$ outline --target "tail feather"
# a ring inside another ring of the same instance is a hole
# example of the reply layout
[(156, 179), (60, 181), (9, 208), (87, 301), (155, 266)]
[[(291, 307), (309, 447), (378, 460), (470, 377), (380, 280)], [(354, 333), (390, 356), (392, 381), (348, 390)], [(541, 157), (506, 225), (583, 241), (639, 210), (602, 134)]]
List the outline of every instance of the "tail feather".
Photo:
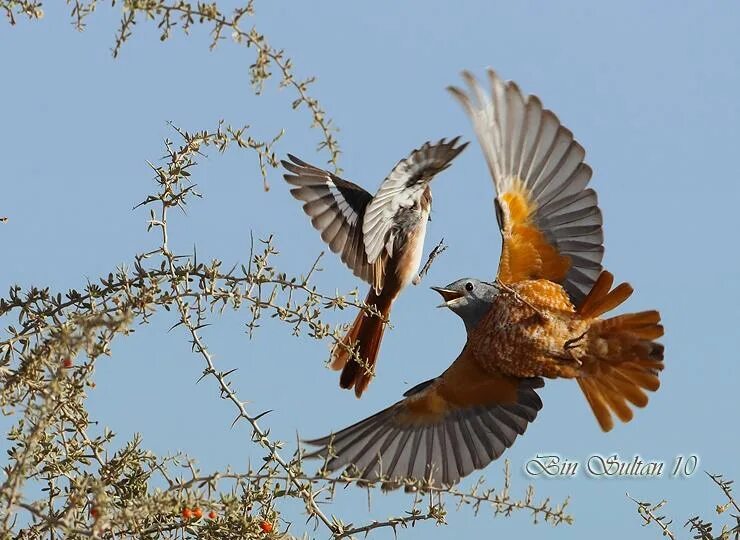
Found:
[[(332, 359), (330, 366), (335, 370), (342, 370), (340, 377), (340, 387), (346, 389), (353, 388), (358, 399), (366, 389), (373, 377), (373, 373), (391, 305), (382, 295), (378, 296), (372, 289), (365, 300), (367, 305), (373, 307), (379, 312), (380, 316), (361, 311), (340, 343), (332, 350)], [(362, 362), (357, 361), (353, 351)]]
[(578, 378), (577, 381), (601, 427), (603, 431), (610, 431), (613, 427), (613, 421), (608, 407), (604, 399), (601, 391), (596, 385), (596, 380), (585, 378)]
[(342, 339), (339, 344), (335, 344), (332, 351), (330, 366), (333, 370), (338, 371), (343, 369), (351, 355), (357, 344), (357, 335), (361, 327), (361, 318), (365, 315), (362, 310), (357, 316), (352, 325)]
[[(600, 389), (610, 410), (614, 412), (619, 419), (623, 422), (629, 422), (633, 417), (633, 413), (627, 403), (627, 400), (622, 389), (616, 379), (614, 373), (609, 373), (606, 377), (602, 377), (600, 383)], [(631, 385), (627, 385), (635, 389), (640, 389), (635, 385)]]
[(603, 270), (594, 283), (589, 293), (579, 307), (579, 312), (582, 314), (587, 314), (591, 312), (593, 304), (598, 300), (606, 296), (609, 292), (612, 286), (614, 279), (612, 273)]
[(660, 388), (660, 383), (657, 372), (663, 369), (663, 363), (640, 362), (642, 363), (637, 365), (632, 364), (624, 366), (620, 369), (625, 375), (640, 387), (652, 392), (656, 391)]
[(616, 316), (601, 322), (602, 335), (609, 333), (612, 328), (617, 332), (630, 331), (634, 336), (649, 340), (657, 339), (662, 336), (664, 331), (663, 327), (660, 323), (660, 315), (658, 311), (653, 310), (636, 313)]
[[(578, 383), (602, 429), (609, 432), (614, 426), (612, 414), (625, 423), (634, 418), (630, 405), (643, 408), (648, 402), (646, 391), (656, 391), (660, 385), (658, 374), (663, 368), (664, 346), (653, 341), (663, 335), (664, 329), (660, 322), (660, 313), (655, 310), (615, 316), (604, 320), (594, 319), (589, 330), (585, 356)], [(599, 277), (591, 292), (580, 306), (579, 315), (585, 318), (595, 318), (618, 306), (630, 296), (632, 289), (628, 284), (621, 284), (610, 291), (613, 280), (612, 275), (605, 271)]]
[(599, 316), (616, 308), (629, 298), (633, 292), (633, 288), (628, 283), (622, 283), (610, 291), (609, 290), (613, 281), (613, 277), (611, 273), (604, 271), (600, 275), (595, 285), (579, 309), (579, 314), (583, 317), (589, 317), (594, 318)]
[(631, 403), (636, 406), (641, 408), (646, 406), (648, 402), (648, 398), (640, 385), (636, 385), (633, 380), (630, 379), (629, 374), (625, 374), (622, 370), (616, 369), (611, 381), (620, 393)]

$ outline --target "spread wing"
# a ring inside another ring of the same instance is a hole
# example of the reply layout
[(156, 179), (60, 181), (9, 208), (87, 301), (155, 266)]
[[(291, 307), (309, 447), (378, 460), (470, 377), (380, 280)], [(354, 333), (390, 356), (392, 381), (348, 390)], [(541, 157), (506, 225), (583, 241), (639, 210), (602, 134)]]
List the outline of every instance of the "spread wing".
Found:
[(535, 390), (544, 384), (541, 378), (524, 379), (475, 373), (469, 367), (472, 363), (458, 361), (440, 377), (416, 386), (405, 394), (405, 399), (362, 421), (327, 437), (306, 442), (322, 447), (308, 457), (325, 458), (328, 471), (353, 466), (364, 480), (397, 482), (402, 479), (431, 480), (437, 485), (452, 485), (476, 469), (482, 469), (504, 452), (536, 417), (543, 404)]
[(363, 216), (373, 196), (356, 184), (342, 179), (331, 173), (313, 166), (289, 154), (290, 161), (282, 161), (283, 167), (291, 173), (284, 175), (285, 180), (295, 187), (290, 190), (295, 198), (304, 202), (303, 209), (310, 218), (313, 225), (321, 234), (321, 238), (327, 243), (332, 251), (340, 254), (341, 260), (352, 270), (354, 274), (369, 283), (373, 284), (373, 267), (367, 262), (362, 227)]
[(514, 82), (504, 82), (489, 68), (487, 93), (469, 72), (462, 74), (469, 87), (469, 92), (453, 87), (449, 88), (470, 117), (493, 179), (497, 194), (495, 205), (497, 218), (503, 239), (503, 245), (498, 277), (504, 282), (543, 278), (562, 284), (577, 307), (583, 299), (602, 270), (603, 245), (602, 220), (595, 191), (586, 188), (592, 174), (591, 168), (584, 162), (585, 151), (552, 111), (544, 109), (537, 96), (525, 96)]
[(363, 228), (365, 247), (368, 261), (372, 264), (382, 259), (383, 250), (388, 256), (392, 256), (399, 211), (414, 208), (420, 201), (429, 182), (439, 173), (448, 167), (453, 159), (466, 147), (468, 143), (456, 146), (459, 136), (447, 142), (443, 139), (436, 143), (427, 142), (398, 163), (383, 182), (367, 208), (364, 219)]

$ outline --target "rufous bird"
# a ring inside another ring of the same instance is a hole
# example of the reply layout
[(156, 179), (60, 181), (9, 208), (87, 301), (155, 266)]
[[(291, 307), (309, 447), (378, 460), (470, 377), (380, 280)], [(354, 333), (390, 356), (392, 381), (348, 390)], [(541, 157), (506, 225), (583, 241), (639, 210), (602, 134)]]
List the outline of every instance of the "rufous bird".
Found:
[(503, 243), (497, 278), (491, 283), (464, 278), (438, 290), (448, 307), (463, 319), (468, 339), (460, 355), (444, 373), (407, 391), (404, 399), (365, 420), (329, 436), (308, 442), (321, 447), (311, 456), (325, 458), (328, 471), (351, 465), (367, 481), (409, 478), (449, 485), (500, 456), (536, 417), (542, 405), (536, 390), (544, 385), (543, 377), (576, 379), (604, 432), (613, 428), (612, 413), (625, 423), (634, 416), (629, 404), (642, 408), (649, 402), (645, 392), (658, 390), (664, 347), (654, 341), (664, 333), (657, 310), (601, 318), (628, 298), (633, 289), (625, 283), (612, 289), (613, 276), (602, 269), (602, 218), (594, 191), (586, 187), (593, 171), (583, 161), (586, 153), (552, 112), (543, 108), (538, 97), (524, 96), (514, 82), (504, 82), (490, 70), (488, 94), (469, 73), (463, 74), (471, 92), (450, 88), (471, 119), (496, 187), (495, 211)]
[(366, 389), (373, 375), (381, 342), (393, 302), (417, 274), (422, 257), (424, 240), (432, 202), (430, 183), (435, 176), (447, 168), (469, 143), (458, 144), (459, 136), (447, 142), (443, 139), (436, 143), (427, 142), (396, 165), (382, 183), (374, 196), (356, 184), (342, 179), (332, 173), (313, 166), (289, 154), (290, 161), (281, 161), (289, 173), (284, 175), (285, 180), (294, 187), (290, 190), (294, 197), (304, 202), (303, 209), (332, 251), (340, 254), (341, 260), (359, 277), (372, 286), (364, 303), (371, 309), (360, 311), (343, 339), (332, 348), (330, 367), (341, 371), (340, 386), (346, 389), (353, 388), (358, 399)]

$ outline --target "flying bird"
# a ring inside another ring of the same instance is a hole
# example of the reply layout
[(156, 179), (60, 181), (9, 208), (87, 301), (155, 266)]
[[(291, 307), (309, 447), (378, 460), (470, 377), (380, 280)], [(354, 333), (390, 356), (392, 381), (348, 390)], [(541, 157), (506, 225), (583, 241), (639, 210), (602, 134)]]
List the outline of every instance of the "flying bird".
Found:
[(421, 260), (426, 229), (432, 202), (430, 183), (433, 178), (448, 167), (469, 143), (458, 144), (459, 136), (447, 142), (443, 139), (436, 143), (427, 142), (396, 165), (382, 183), (374, 196), (359, 186), (332, 173), (313, 166), (289, 154), (290, 161), (281, 161), (288, 173), (283, 176), (293, 187), (290, 191), (295, 198), (304, 202), (303, 209), (332, 251), (340, 254), (342, 260), (358, 277), (372, 285), (365, 301), (370, 311), (360, 311), (343, 339), (333, 347), (330, 366), (336, 370), (341, 370), (340, 387), (347, 389), (353, 388), (358, 399), (366, 389), (372, 377), (385, 327), (394, 301), (417, 273)]
[(487, 93), (469, 72), (463, 73), (470, 92), (449, 88), (471, 119), (496, 188), (495, 213), (503, 241), (497, 277), (492, 283), (468, 278), (434, 289), (444, 298), (444, 305), (463, 319), (468, 339), (460, 355), (442, 375), (408, 390), (401, 401), (367, 419), (327, 437), (307, 442), (320, 447), (311, 457), (324, 457), (328, 471), (352, 465), (363, 479), (370, 481), (409, 478), (449, 485), (498, 458), (535, 419), (543, 404), (536, 391), (544, 385), (544, 378), (575, 378), (604, 432), (613, 428), (612, 414), (626, 423), (634, 416), (630, 404), (643, 408), (648, 402), (646, 392), (659, 389), (658, 373), (663, 367), (663, 346), (654, 341), (664, 333), (657, 310), (601, 318), (632, 295), (632, 288), (624, 283), (612, 288), (613, 276), (602, 268), (603, 247), (602, 220), (595, 192), (587, 187), (593, 171), (584, 163), (585, 151), (551, 111), (544, 109), (537, 96), (525, 96), (514, 82), (504, 82), (490, 69)]

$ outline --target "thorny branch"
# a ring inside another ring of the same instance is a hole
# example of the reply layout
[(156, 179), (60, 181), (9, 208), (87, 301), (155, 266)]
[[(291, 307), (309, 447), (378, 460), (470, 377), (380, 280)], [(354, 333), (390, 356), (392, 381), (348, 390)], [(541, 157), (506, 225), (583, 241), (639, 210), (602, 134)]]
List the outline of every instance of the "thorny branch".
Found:
[[(261, 241), (262, 249), (253, 248), (248, 263), (224, 270), (219, 259), (204, 264), (195, 255), (173, 254), (168, 216), (172, 209), (183, 209), (199, 194), (192, 179), (197, 158), (209, 147), (221, 152), (232, 146), (268, 153), (264, 146), (239, 144), (238, 130), (223, 129), (221, 122), (215, 131), (187, 132), (172, 126), (181, 142), (166, 141), (166, 163), (152, 166), (157, 189), (138, 206), (149, 209), (148, 228), (160, 231), (157, 248), (135, 256), (132, 268), (122, 267), (81, 290), (62, 294), (35, 287), (25, 292), (15, 285), (0, 303), (0, 318), (15, 320), (0, 343), (0, 409), (18, 420), (6, 437), (11, 446), (0, 496), (0, 537), (137, 538), (141, 537), (260, 538), (268, 531), (286, 533), (295, 525), (279, 511), (278, 502), (285, 497), (301, 499), (310, 519), (334, 538), (359, 537), (383, 527), (396, 529), (422, 521), (445, 523), (445, 496), (477, 510), (489, 504), (497, 515), (525, 509), (553, 524), (572, 522), (564, 507), (552, 507), (547, 500), (536, 505), (531, 490), (519, 501), (509, 497), (509, 473), (501, 493), (476, 485), (470, 492), (421, 484), (403, 486), (414, 494), (410, 510), (388, 519), (350, 525), (337, 516), (327, 516), (322, 506), (337, 496), (335, 486), (359, 483), (347, 473), (338, 477), (305, 474), (301, 448), (288, 459), (282, 456), (283, 443), (272, 439), (260, 420), (264, 414), (251, 414), (234, 388), (228, 371), (219, 370), (199, 330), (225, 309), (248, 309), (245, 331), (252, 336), (267, 315), (287, 325), (292, 334), (339, 342), (342, 330), (323, 322), (323, 315), (332, 309), (368, 309), (355, 295), (329, 295), (318, 292), (311, 281), (321, 257), (317, 258), (306, 275), (291, 277), (274, 269), (272, 258), (277, 254), (272, 238)], [(263, 467), (243, 473), (226, 471), (203, 477), (192, 460), (182, 455), (160, 458), (143, 448), (138, 434), (118, 451), (111, 450), (116, 435), (90, 418), (85, 406), (86, 389), (93, 387), (94, 367), (100, 357), (110, 355), (112, 340), (172, 309), (176, 315), (175, 327), (183, 326), (194, 350), (204, 362), (201, 376), (215, 379), (221, 397), (234, 404), (235, 422), (246, 419), (251, 428), (253, 442), (265, 451)], [(45, 497), (29, 501), (24, 485), (45, 485)]]
[[(238, 44), (243, 44), (256, 51), (256, 57), (249, 67), (251, 83), (257, 95), (261, 93), (265, 83), (272, 75), (271, 69), (276, 68), (280, 74), (279, 87), (291, 88), (296, 95), (292, 103), (293, 110), (305, 105), (311, 116), (311, 126), (321, 131), (321, 139), (317, 149), (325, 149), (329, 154), (329, 163), (339, 172), (338, 160), (341, 152), (335, 134), (337, 129), (317, 99), (311, 95), (309, 89), (316, 77), (309, 77), (302, 80), (296, 77), (292, 61), (283, 50), (272, 47), (265, 36), (253, 26), (247, 31), (241, 27), (243, 21), (254, 16), (254, 0), (249, 0), (244, 7), (234, 9), (231, 14), (224, 13), (215, 2), (188, 2), (184, 0), (111, 0), (110, 7), (121, 6), (123, 13), (120, 24), (116, 32), (112, 53), (115, 58), (120, 54), (123, 45), (131, 37), (136, 22), (150, 21), (156, 25), (160, 32), (160, 41), (166, 41), (178, 27), (187, 35), (195, 24), (210, 26), (211, 41), (210, 48), (214, 49), (220, 41), (228, 37)], [(0, 0), (0, 9), (4, 11), (11, 25), (15, 25), (20, 14), (32, 20), (44, 18), (43, 1), (23, 0)], [(67, 0), (75, 28), (80, 31), (85, 30), (87, 18), (99, 7), (98, 0)]]
[[(715, 505), (716, 514), (720, 516), (732, 508), (738, 513), (730, 513), (728, 522), (723, 524), (718, 534), (714, 532), (715, 524), (696, 516), (691, 517), (685, 522), (684, 527), (688, 527), (693, 534), (692, 538), (699, 540), (738, 540), (740, 536), (740, 508), (732, 492), (733, 480), (725, 480), (722, 475), (705, 474), (719, 487), (726, 499), (724, 503)], [(656, 504), (637, 500), (627, 494), (628, 498), (636, 503), (638, 513), (643, 519), (643, 526), (655, 523), (661, 530), (663, 536), (676, 540), (677, 536), (670, 527), (674, 522), (663, 515), (658, 515), (659, 511), (668, 503), (664, 499)]]
[(37, 20), (43, 18), (44, 14), (41, 1), (27, 0), (2, 0), (0, 3), (0, 7), (5, 13), (8, 20), (11, 25), (17, 24), (17, 16), (22, 15), (31, 20)]
[[(203, 376), (210, 376), (216, 379), (223, 397), (232, 402), (237, 410), (237, 417), (234, 422), (243, 418), (251, 424), (253, 441), (259, 444), (268, 451), (270, 459), (274, 460), (286, 473), (290, 481), (298, 490), (305, 503), (309, 515), (316, 517), (327, 526), (333, 534), (334, 530), (333, 525), (316, 504), (311, 484), (303, 484), (294, 476), (291, 468), (278, 452), (279, 445), (269, 439), (266, 432), (259, 427), (258, 417), (248, 414), (244, 404), (232, 389), (226, 373), (216, 370), (213, 359), (197, 330), (204, 324), (203, 311), (201, 305), (201, 296), (196, 297), (195, 309), (189, 306), (184, 295), (190, 293), (188, 275), (183, 279), (178, 277), (177, 257), (169, 249), (169, 231), (167, 221), (169, 208), (180, 205), (180, 200), (173, 201), (168, 195), (179, 190), (181, 178), (174, 174), (163, 174), (162, 169), (156, 169), (164, 189), (160, 193), (158, 199), (161, 204), (158, 219), (150, 221), (151, 226), (159, 227), (162, 235), (160, 251), (167, 262), (174, 296), (180, 315), (180, 321), (187, 329), (190, 335), (193, 350), (202, 356), (206, 364)], [(189, 163), (188, 151), (187, 147), (178, 152), (171, 153), (175, 166)], [(191, 317), (193, 309), (196, 314), (196, 323)], [(302, 283), (301, 287), (306, 287), (307, 280)]]
[(663, 536), (670, 538), (672, 540), (676, 540), (676, 538), (670, 527), (672, 520), (666, 520), (666, 516), (660, 516), (656, 514), (667, 502), (665, 499), (655, 504), (634, 499), (629, 494), (625, 495), (638, 505), (637, 506), (638, 513), (644, 520), (643, 526), (646, 526), (651, 523), (654, 523), (661, 528)]
[(195, 23), (211, 25), (211, 41), (210, 48), (214, 49), (228, 31), (235, 42), (254, 49), (258, 55), (249, 67), (251, 82), (257, 94), (261, 93), (265, 82), (271, 77), (271, 68), (276, 67), (280, 73), (280, 87), (290, 87), (296, 95), (291, 107), (296, 110), (305, 104), (311, 115), (312, 125), (320, 130), (322, 139), (317, 148), (327, 150), (329, 154), (329, 162), (338, 172), (339, 144), (334, 134), (336, 130), (331, 119), (327, 118), (326, 114), (318, 100), (310, 95), (309, 88), (315, 80), (314, 76), (301, 81), (294, 76), (292, 60), (286, 56), (283, 50), (272, 47), (267, 40), (254, 26), (249, 30), (242, 29), (240, 25), (244, 19), (254, 15), (254, 1), (250, 0), (245, 7), (235, 9), (231, 15), (224, 14), (214, 2), (209, 4), (202, 2), (195, 4), (181, 0), (169, 2), (162, 0), (124, 0), (123, 4), (124, 14), (117, 34), (113, 52), (114, 57), (118, 56), (125, 41), (130, 38), (138, 17), (155, 22), (161, 33), (160, 38), (163, 42), (170, 37), (173, 30), (179, 26), (186, 35)]

